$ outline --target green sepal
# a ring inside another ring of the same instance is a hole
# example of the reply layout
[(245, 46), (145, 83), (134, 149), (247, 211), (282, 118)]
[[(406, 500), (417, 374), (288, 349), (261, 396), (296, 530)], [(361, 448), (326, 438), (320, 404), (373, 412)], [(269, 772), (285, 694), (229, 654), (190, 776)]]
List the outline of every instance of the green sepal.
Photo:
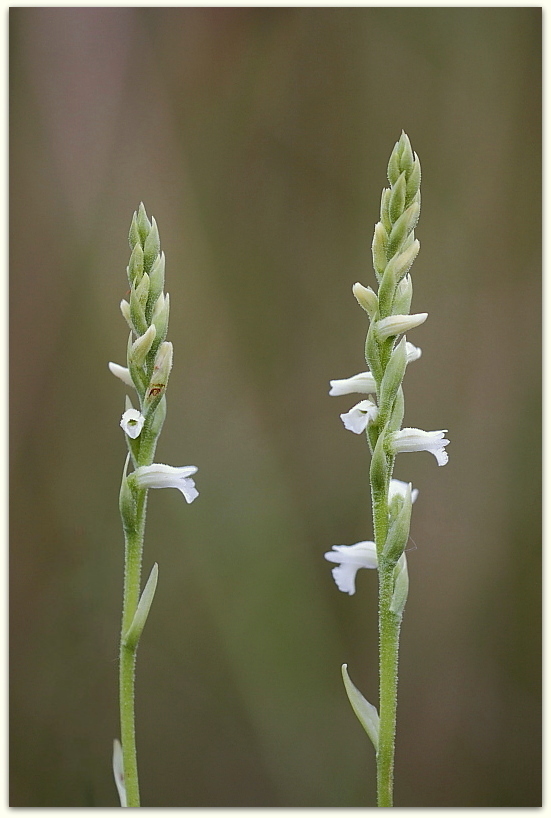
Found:
[(150, 325), (144, 334), (139, 336), (133, 344), (128, 352), (128, 359), (137, 367), (142, 367), (156, 337), (156, 329), (155, 325)]
[(151, 269), (153, 264), (160, 252), (160, 241), (159, 234), (155, 218), (152, 218), (152, 223), (151, 228), (144, 245), (144, 268), (148, 273)]
[(130, 455), (128, 453), (125, 463), (119, 496), (119, 508), (124, 531), (130, 535), (135, 533), (137, 524), (136, 515), (137, 514), (135, 497), (128, 480), (127, 472)]
[(344, 684), (347, 695), (353, 710), (358, 719), (371, 741), (377, 753), (378, 750), (379, 736), (379, 716), (376, 708), (370, 704), (352, 682), (347, 671), (347, 664), (343, 664), (341, 670)]
[(406, 185), (405, 174), (403, 171), (394, 186), (393, 186), (389, 200), (388, 207), (389, 216), (392, 226), (404, 211), (406, 194)]
[(138, 643), (147, 619), (156, 590), (158, 578), (158, 564), (154, 563), (152, 570), (142, 593), (135, 613), (131, 624), (123, 638), (123, 643), (125, 647), (131, 650), (135, 649)]
[[(411, 202), (413, 202), (419, 190), (421, 181), (421, 173), (420, 162), (417, 156), (415, 156), (411, 172), (408, 177), (406, 184), (406, 206), (409, 206)], [(417, 201), (420, 206), (420, 195)]]
[(157, 439), (161, 432), (166, 417), (167, 407), (166, 394), (164, 394), (153, 414), (150, 427), (150, 431), (153, 438)]
[(406, 556), (407, 554), (403, 553), (397, 563), (394, 570), (394, 589), (389, 610), (401, 619), (408, 595), (409, 587), (409, 580)]
[(390, 415), (398, 390), (402, 382), (407, 364), (406, 340), (404, 336), (393, 351), (386, 367), (381, 383), (379, 393), (379, 405), (382, 416), (386, 418)]
[(152, 317), (152, 322), (156, 329), (156, 337), (152, 347), (152, 353), (155, 353), (162, 342), (166, 339), (168, 328), (170, 305), (169, 292), (163, 296), (159, 296)]
[(157, 407), (165, 393), (172, 365), (173, 355), (173, 348), (171, 342), (163, 342), (158, 351), (156, 357), (152, 375), (145, 393), (142, 411), (148, 422)]
[(385, 450), (385, 439), (387, 432), (387, 424), (380, 433), (373, 452), (370, 467), (370, 477), (373, 495), (386, 493), (387, 489), (388, 465), (387, 456)]
[(140, 242), (143, 247), (151, 228), (151, 224), (150, 223), (143, 203), (140, 203), (137, 216), (137, 224)]
[(402, 424), (404, 413), (404, 394), (401, 385), (397, 391), (388, 426), (388, 432), (394, 432), (400, 430)]
[(408, 485), (401, 507), (390, 526), (382, 553), (382, 560), (387, 563), (396, 563), (402, 555), (405, 549), (409, 536), (412, 504), (411, 495), (411, 485)]

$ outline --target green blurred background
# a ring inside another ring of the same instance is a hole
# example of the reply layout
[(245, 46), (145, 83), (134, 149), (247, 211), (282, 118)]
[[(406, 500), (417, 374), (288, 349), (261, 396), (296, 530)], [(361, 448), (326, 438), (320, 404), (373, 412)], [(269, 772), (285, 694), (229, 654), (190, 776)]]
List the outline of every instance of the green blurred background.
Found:
[(101, 8), (14, 8), (11, 12), (11, 806), (116, 806), (110, 751), (117, 730), (117, 659), (123, 552), (117, 501), (125, 448), (119, 424), (125, 389), (107, 370), (108, 360), (124, 363), (128, 331), (117, 306), (127, 291), (128, 226), (140, 199), (158, 222), (166, 258), (175, 359), (158, 459), (176, 465), (197, 464), (200, 498), (190, 507), (175, 490), (151, 494), (144, 569), (159, 561), (159, 586), (138, 656), (137, 717), (142, 799), (145, 806), (334, 807), (375, 804), (375, 757), (346, 700), (339, 672), (342, 661), (369, 700), (377, 700), (376, 575), (361, 571), (355, 597), (338, 593), (323, 553), (333, 545), (371, 537), (367, 446), (338, 419), (356, 400), (327, 397), (328, 380), (362, 371), (366, 319), (350, 292), (355, 281), (373, 285), (370, 246), (389, 154), (403, 127), (422, 163), (421, 253), (413, 269), (413, 311), (428, 311), (429, 321), (409, 336), (425, 352), (407, 371), (405, 425), (450, 430), (450, 464), (440, 470), (430, 454), (399, 455), (395, 475), (418, 487), (409, 557), (411, 588), (402, 632), (396, 806), (516, 807), (541, 805), (540, 722), (541, 8)]

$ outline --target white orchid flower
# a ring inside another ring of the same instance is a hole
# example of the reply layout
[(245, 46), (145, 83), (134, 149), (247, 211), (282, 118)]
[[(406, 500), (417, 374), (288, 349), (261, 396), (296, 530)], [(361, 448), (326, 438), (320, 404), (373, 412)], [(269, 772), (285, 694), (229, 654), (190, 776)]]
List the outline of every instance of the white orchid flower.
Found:
[[(339, 396), (347, 394), (359, 393), (364, 394), (376, 394), (376, 382), (372, 373), (368, 371), (354, 375), (348, 378), (331, 380), (330, 383), (331, 388), (329, 392), (329, 396)], [(418, 359), (422, 355), (422, 350), (409, 342), (406, 341), (406, 355), (408, 364)]]
[(189, 504), (200, 494), (195, 487), (195, 481), (191, 479), (191, 475), (196, 473), (198, 469), (194, 466), (174, 467), (168, 465), (155, 463), (148, 466), (142, 466), (136, 469), (130, 477), (135, 479), (136, 484), (141, 488), (167, 488), (172, 487), (178, 489), (183, 495)]
[(398, 315), (392, 315), (378, 321), (376, 325), (376, 333), (379, 340), (382, 341), (392, 336), (399, 335), (419, 326), (427, 319), (429, 313), (418, 313), (420, 314)]
[(407, 452), (428, 451), (432, 453), (435, 457), (439, 466), (445, 465), (448, 461), (448, 455), (444, 447), (450, 443), (444, 436), (448, 430), (432, 431), (429, 432), (414, 428), (405, 428), (391, 435), (391, 445), (394, 453)]
[(133, 439), (137, 438), (141, 433), (145, 420), (144, 416), (137, 410), (133, 408), (128, 408), (121, 417), (120, 425), (128, 436)]
[(375, 421), (378, 415), (378, 408), (372, 400), (366, 399), (355, 405), (349, 412), (341, 414), (340, 416), (345, 428), (357, 434), (361, 434), (367, 427), (369, 423)]
[(377, 556), (375, 543), (371, 541), (363, 541), (350, 546), (342, 545), (333, 546), (331, 551), (324, 554), (326, 560), (339, 564), (332, 571), (332, 575), (339, 590), (351, 595), (355, 593), (355, 580), (357, 571), (361, 568), (377, 568)]

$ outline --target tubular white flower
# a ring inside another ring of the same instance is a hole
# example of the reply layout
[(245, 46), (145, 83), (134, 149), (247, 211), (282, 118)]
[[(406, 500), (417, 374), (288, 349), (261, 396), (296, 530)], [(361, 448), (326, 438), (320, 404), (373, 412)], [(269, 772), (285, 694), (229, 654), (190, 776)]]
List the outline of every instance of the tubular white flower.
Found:
[(134, 478), (137, 485), (141, 488), (168, 488), (172, 487), (178, 489), (184, 496), (188, 504), (190, 503), (200, 494), (195, 487), (195, 481), (189, 476), (196, 473), (198, 469), (194, 466), (176, 467), (172, 467), (168, 465), (155, 463), (151, 465), (139, 467), (130, 477)]
[[(409, 483), (392, 478), (390, 482), (388, 499), (389, 504), (395, 496), (399, 496), (405, 498), (406, 493)], [(411, 494), (411, 498), (412, 504), (417, 499), (419, 492), (417, 489), (412, 489)]]
[(340, 416), (345, 428), (357, 434), (361, 434), (366, 428), (369, 423), (375, 421), (378, 415), (378, 408), (370, 399), (366, 399), (355, 405), (349, 412), (341, 414)]
[[(376, 394), (376, 382), (372, 373), (369, 371), (354, 375), (348, 378), (331, 380), (329, 396), (338, 396), (355, 393), (366, 394)], [(406, 348), (407, 364), (419, 359), (423, 350), (406, 341)]]
[(145, 420), (144, 416), (136, 409), (130, 408), (125, 411), (121, 418), (120, 425), (128, 436), (133, 439), (137, 438), (141, 433)]
[(119, 378), (122, 382), (131, 387), (135, 387), (133, 382), (128, 368), (117, 364), (112, 362), (109, 362), (108, 366), (112, 374)]
[(428, 316), (428, 313), (419, 313), (421, 314), (403, 315), (392, 315), (378, 321), (376, 327), (377, 336), (381, 341), (393, 336), (406, 332), (422, 324)]
[(329, 392), (329, 396), (337, 396), (354, 393), (369, 394), (376, 394), (376, 384), (375, 379), (371, 372), (366, 372), (360, 373), (345, 379), (338, 379), (329, 381), (331, 388)]
[(431, 452), (435, 457), (439, 466), (445, 465), (448, 461), (448, 455), (444, 447), (450, 443), (444, 436), (448, 430), (432, 431), (429, 432), (414, 428), (405, 428), (400, 431), (396, 432), (391, 435), (391, 446), (394, 453), (406, 452), (427, 451)]
[(332, 571), (332, 575), (339, 590), (351, 595), (355, 593), (355, 580), (357, 571), (361, 568), (377, 568), (377, 556), (375, 543), (371, 541), (363, 541), (350, 546), (342, 545), (336, 545), (332, 547), (333, 550), (324, 554), (326, 560), (339, 564)]

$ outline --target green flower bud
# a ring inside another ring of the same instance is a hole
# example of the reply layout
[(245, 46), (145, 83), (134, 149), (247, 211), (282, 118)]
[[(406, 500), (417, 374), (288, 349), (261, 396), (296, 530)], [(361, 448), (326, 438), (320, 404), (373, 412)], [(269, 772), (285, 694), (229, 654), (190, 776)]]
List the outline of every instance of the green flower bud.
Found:
[(127, 273), (130, 286), (137, 286), (143, 276), (144, 268), (144, 254), (141, 246), (138, 241), (133, 248), (127, 269)]
[(409, 314), (412, 297), (412, 280), (410, 275), (408, 273), (400, 282), (396, 288), (390, 314)]
[(401, 619), (408, 595), (409, 587), (409, 580), (406, 556), (404, 552), (398, 561), (394, 570), (394, 589), (390, 607), (391, 612)]
[(149, 272), (160, 251), (160, 240), (157, 225), (155, 220), (153, 217), (150, 231), (145, 241), (144, 248), (144, 267), (147, 272)]
[(377, 339), (376, 330), (377, 325), (379, 322), (374, 321), (370, 323), (365, 344), (365, 356), (367, 364), (377, 383), (380, 383), (383, 374), (379, 346)]
[(396, 183), (393, 187), (389, 198), (388, 207), (389, 216), (392, 226), (399, 217), (404, 212), (406, 193), (406, 187), (405, 172), (402, 172)]
[(396, 563), (402, 555), (405, 549), (409, 536), (412, 503), (411, 490), (411, 484), (409, 484), (405, 493), (402, 506), (399, 512), (390, 526), (382, 554), (382, 559), (389, 563)]
[(143, 335), (139, 336), (135, 342), (133, 343), (129, 353), (129, 359), (135, 366), (142, 367), (155, 339), (156, 335), (156, 329), (155, 325), (151, 325)]
[(135, 293), (139, 303), (143, 310), (145, 311), (145, 308), (147, 301), (149, 293), (150, 280), (148, 274), (144, 273), (141, 279), (135, 288)]
[(380, 281), (386, 267), (388, 261), (387, 252), (387, 247), (389, 236), (381, 221), (375, 225), (374, 235), (372, 245), (372, 253), (374, 270), (379, 281)]
[(128, 482), (127, 472), (130, 455), (127, 455), (125, 463), (119, 496), (119, 506), (124, 530), (128, 534), (132, 534), (136, 529), (136, 506), (135, 497), (131, 488)]
[(353, 285), (353, 293), (360, 306), (367, 312), (371, 320), (377, 316), (379, 304), (377, 296), (373, 290), (369, 287), (365, 287), (358, 282)]
[(140, 237), (137, 220), (137, 215), (138, 214), (134, 213), (131, 224), (129, 232), (129, 241), (130, 249), (133, 250), (136, 244), (140, 244)]
[(156, 439), (160, 435), (166, 416), (167, 406), (166, 395), (163, 396), (154, 412), (150, 427), (151, 435)]
[(387, 169), (387, 177), (391, 186), (395, 184), (399, 177), (402, 170), (400, 166), (400, 142), (397, 142), (392, 150)]
[(419, 192), (421, 180), (421, 173), (420, 162), (416, 154), (413, 164), (412, 169), (406, 184), (406, 206), (413, 202), (417, 195), (419, 197), (419, 205), (420, 203), (420, 196)]
[(143, 204), (144, 203), (140, 203), (137, 216), (137, 224), (140, 242), (143, 247), (149, 233), (151, 229), (151, 225), (147, 216), (145, 208)]
[(398, 152), (399, 154), (399, 162), (400, 170), (405, 172), (408, 178), (410, 174), (413, 166), (414, 157), (409, 138), (403, 131), (398, 144), (399, 146)]
[(143, 413), (149, 416), (156, 408), (164, 395), (172, 366), (173, 352), (172, 342), (163, 342), (158, 349), (151, 379), (146, 392), (143, 404)]
[(380, 219), (387, 233), (391, 233), (390, 232), (392, 228), (392, 223), (390, 219), (389, 210), (389, 204), (392, 191), (385, 188), (382, 192), (380, 214)]
[(165, 340), (168, 329), (170, 303), (169, 294), (160, 295), (153, 311), (152, 322), (156, 329), (156, 338), (153, 347), (154, 351)]
[(127, 323), (130, 329), (135, 331), (131, 316), (131, 312), (129, 303), (123, 299), (120, 304), (121, 312)]
[(164, 252), (161, 252), (154, 261), (149, 274), (150, 280), (150, 284), (148, 300), (146, 312), (152, 312), (161, 293), (163, 292), (165, 276), (165, 257)]
[[(135, 288), (132, 288), (130, 296), (130, 302), (129, 306), (130, 318), (128, 322), (131, 328), (139, 335), (144, 334), (148, 327), (146, 319), (143, 305), (141, 304)], [(123, 301), (121, 304), (121, 309), (124, 315), (123, 304), (127, 303)]]
[(396, 221), (388, 238), (388, 254), (390, 257), (400, 249), (407, 236), (414, 230), (419, 218), (420, 207), (417, 202), (413, 202)]

